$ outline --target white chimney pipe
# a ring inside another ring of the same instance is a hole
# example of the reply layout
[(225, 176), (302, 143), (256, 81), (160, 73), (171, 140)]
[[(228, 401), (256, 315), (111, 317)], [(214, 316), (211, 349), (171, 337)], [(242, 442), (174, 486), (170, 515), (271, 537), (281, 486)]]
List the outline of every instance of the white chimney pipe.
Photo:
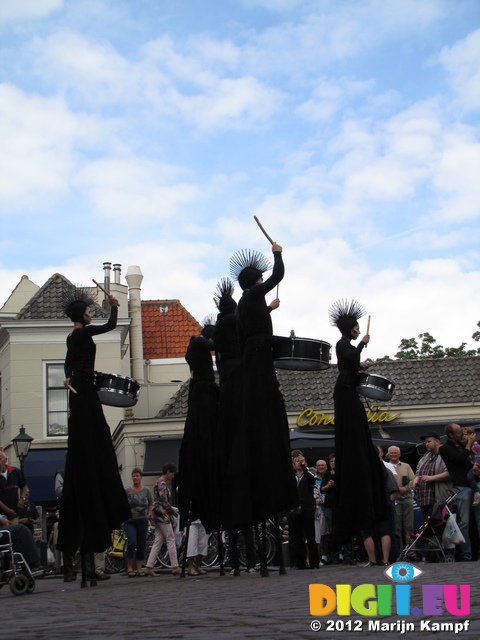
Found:
[(114, 279), (114, 283), (116, 284), (120, 284), (121, 272), (121, 264), (115, 263), (113, 265)]
[(139, 382), (144, 382), (143, 351), (142, 321), (141, 312), (141, 284), (143, 280), (143, 275), (139, 266), (129, 266), (126, 275), (126, 279), (129, 289), (129, 300), (130, 316), (132, 320), (130, 330), (131, 361), (132, 365), (132, 376)]
[[(111, 266), (111, 262), (105, 262), (103, 263), (104, 273), (104, 288), (108, 295), (110, 294), (110, 285), (111, 277), (110, 279)], [(107, 295), (105, 295), (105, 299), (107, 299)]]

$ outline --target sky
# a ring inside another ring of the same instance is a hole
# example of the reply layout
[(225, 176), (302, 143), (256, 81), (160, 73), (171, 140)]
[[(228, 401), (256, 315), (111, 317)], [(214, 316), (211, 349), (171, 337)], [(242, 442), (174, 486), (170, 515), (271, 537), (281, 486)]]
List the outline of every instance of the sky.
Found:
[(270, 236), (283, 247), (286, 275), (279, 288), (280, 308), (273, 314), (274, 332), (335, 343), (340, 335), (329, 323), (328, 308), (339, 298), (359, 300), (371, 317), (368, 357), (395, 356), (401, 340), (429, 331), (444, 347), (479, 346), (471, 338), (480, 317), (480, 2), (472, 0), (134, 0), (0, 0), (0, 308), (24, 274), (40, 286), (57, 271), (79, 285), (103, 279), (103, 262), (122, 263), (122, 279), (129, 265), (139, 265), (143, 273), (142, 299), (178, 299), (199, 321), (215, 311), (213, 296), (217, 282), (229, 274), (229, 257), (239, 249), (255, 249), (271, 257), (271, 246), (252, 218), (256, 214)]

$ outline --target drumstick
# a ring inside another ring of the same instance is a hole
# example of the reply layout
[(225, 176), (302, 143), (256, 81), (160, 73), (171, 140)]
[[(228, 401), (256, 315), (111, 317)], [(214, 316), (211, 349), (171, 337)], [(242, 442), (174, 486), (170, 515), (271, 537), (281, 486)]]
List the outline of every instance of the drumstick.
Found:
[(79, 393), (69, 384), (68, 383), (67, 388), (75, 394)]
[(267, 233), (260, 222), (256, 215), (253, 216), (253, 217), (261, 230), (265, 236), (273, 246), (274, 242), (271, 238)]
[(110, 295), (103, 286), (100, 285), (96, 280), (92, 278), (92, 280), (101, 291), (105, 293), (105, 295), (109, 296), (110, 298)]
[[(368, 318), (367, 325), (366, 335), (369, 335), (370, 321), (371, 317), (369, 314)], [(367, 348), (368, 344), (367, 342), (365, 345), (365, 348)]]
[[(96, 280), (92, 278), (93, 281), (100, 290), (104, 292), (106, 296), (111, 297), (111, 293), (110, 295)], [(119, 304), (118, 306), (120, 306)]]

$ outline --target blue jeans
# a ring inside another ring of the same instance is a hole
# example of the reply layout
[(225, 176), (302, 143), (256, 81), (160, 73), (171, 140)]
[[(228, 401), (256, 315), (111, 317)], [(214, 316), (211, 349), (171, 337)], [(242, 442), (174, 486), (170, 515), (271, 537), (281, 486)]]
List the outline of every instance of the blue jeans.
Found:
[(471, 489), (475, 492), (480, 492), (480, 478), (473, 473), (473, 469), (470, 469), (467, 474), (467, 481)]
[(455, 498), (455, 504), (457, 508), (459, 521), (458, 524), (466, 542), (459, 545), (462, 560), (471, 560), (471, 546), (469, 536), (469, 519), (473, 496), (473, 492), (471, 488), (467, 486), (457, 486), (453, 488), (459, 492)]
[(131, 559), (135, 558), (142, 562), (145, 558), (146, 541), (148, 529), (148, 519), (146, 518), (136, 519), (131, 518), (124, 523), (124, 528), (127, 539), (127, 553), (126, 551), (127, 558)]

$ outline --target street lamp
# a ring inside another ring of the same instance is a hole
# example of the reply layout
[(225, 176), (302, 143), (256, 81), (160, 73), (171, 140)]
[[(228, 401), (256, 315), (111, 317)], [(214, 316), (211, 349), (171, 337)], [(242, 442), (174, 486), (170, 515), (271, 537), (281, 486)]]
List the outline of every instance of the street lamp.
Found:
[(34, 438), (25, 433), (25, 429), (22, 424), (19, 430), (19, 434), (14, 438), (12, 440), (16, 455), (20, 462), (20, 467), (22, 472), (24, 472), (24, 468), (25, 460), (28, 455), (30, 448), (31, 443)]

